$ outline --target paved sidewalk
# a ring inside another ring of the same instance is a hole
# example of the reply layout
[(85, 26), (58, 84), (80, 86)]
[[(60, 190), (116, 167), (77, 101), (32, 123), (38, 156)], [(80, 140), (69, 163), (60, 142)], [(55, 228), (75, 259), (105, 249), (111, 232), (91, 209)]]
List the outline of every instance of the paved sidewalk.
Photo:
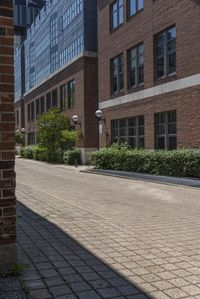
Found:
[(18, 229), (19, 262), (28, 264), (29, 268), (23, 278), (30, 291), (32, 298), (41, 299), (53, 298), (60, 299), (79, 298), (94, 299), (98, 298), (157, 299), (200, 299), (200, 190), (196, 189), (156, 184), (87, 174), (72, 170), (68, 171), (53, 165), (45, 165), (39, 162), (18, 160), (17, 167)]

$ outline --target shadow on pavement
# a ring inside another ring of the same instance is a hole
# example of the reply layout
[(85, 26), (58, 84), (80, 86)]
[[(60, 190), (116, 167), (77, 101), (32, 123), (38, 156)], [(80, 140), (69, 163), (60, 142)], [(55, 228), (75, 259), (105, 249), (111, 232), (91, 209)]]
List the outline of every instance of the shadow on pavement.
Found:
[(24, 263), (30, 266), (24, 275), (23, 279), (30, 292), (32, 298), (41, 299), (53, 298), (64, 299), (83, 298), (87, 299), (108, 298), (113, 298), (118, 299), (122, 298), (135, 299), (153, 299), (155, 297), (141, 289), (133, 281), (129, 280), (112, 268), (81, 244), (78, 240), (74, 239), (67, 234), (60, 228), (49, 220), (40, 216), (22, 204), (18, 202), (18, 258), (20, 263)]

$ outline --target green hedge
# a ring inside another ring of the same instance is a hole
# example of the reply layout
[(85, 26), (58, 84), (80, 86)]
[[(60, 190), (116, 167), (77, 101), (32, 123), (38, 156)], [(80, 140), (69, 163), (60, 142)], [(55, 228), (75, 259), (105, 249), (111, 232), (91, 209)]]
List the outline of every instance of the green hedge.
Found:
[(80, 165), (81, 163), (81, 154), (80, 150), (76, 149), (74, 150), (69, 150), (64, 152), (63, 159), (64, 163), (68, 164), (69, 165), (75, 165), (77, 159), (77, 164)]
[(53, 163), (63, 163), (63, 154), (62, 150), (56, 150), (56, 151), (52, 153), (47, 150), (46, 148), (38, 146), (27, 146), (20, 149), (20, 155), (22, 158), (31, 159), (42, 161), (45, 161)]
[(45, 147), (38, 146), (34, 145), (36, 146), (28, 146), (21, 148), (20, 153), (20, 157), (28, 159), (32, 159), (40, 161), (46, 161), (52, 163), (63, 163), (63, 162), (69, 165), (75, 165), (75, 160), (77, 160), (77, 164), (80, 165), (81, 163), (81, 154), (80, 150), (74, 149), (76, 150), (69, 150), (64, 152), (64, 155), (62, 150), (56, 150), (56, 151), (52, 153), (48, 151)]
[(109, 169), (123, 171), (146, 173), (158, 175), (162, 175), (182, 177), (200, 177), (200, 150), (186, 150), (160, 151), (138, 150), (132, 150), (125, 148), (116, 148), (112, 147), (110, 148), (102, 149), (91, 154), (91, 162), (96, 168), (103, 169)]

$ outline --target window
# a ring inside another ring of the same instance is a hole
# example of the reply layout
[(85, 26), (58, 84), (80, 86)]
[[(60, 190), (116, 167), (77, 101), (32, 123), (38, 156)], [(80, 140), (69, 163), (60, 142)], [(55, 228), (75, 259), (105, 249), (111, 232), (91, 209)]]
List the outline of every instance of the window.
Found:
[(40, 101), (38, 98), (36, 101), (36, 118), (39, 116), (40, 112)]
[(55, 19), (51, 19), (50, 24), (50, 41), (51, 47), (55, 46), (57, 44), (58, 30), (58, 23), (57, 18), (53, 18)]
[(156, 78), (160, 78), (167, 77), (171, 75), (176, 73), (176, 27), (173, 27), (159, 34), (155, 37), (155, 72)]
[(114, 143), (118, 142), (122, 143), (126, 143), (129, 145), (133, 148), (142, 148), (145, 146), (144, 137), (144, 116), (139, 116), (135, 117), (129, 118), (124, 119), (114, 120), (111, 121), (111, 142)]
[(31, 120), (31, 105), (29, 103), (27, 107), (28, 111), (28, 122), (32, 121)]
[(171, 111), (167, 112), (155, 113), (155, 121), (156, 149), (166, 149), (170, 150), (178, 148), (177, 147), (177, 140), (176, 115), (176, 111)]
[(110, 9), (111, 21), (111, 28), (112, 30), (116, 28), (123, 23), (123, 0), (117, 0), (111, 5)]
[(51, 101), (51, 93), (48, 93), (46, 97), (46, 103), (47, 111), (51, 109), (52, 106)]
[(68, 109), (73, 108), (74, 108), (74, 102), (75, 98), (74, 100), (75, 86), (75, 80), (71, 80), (68, 84)]
[(128, 51), (128, 87), (134, 87), (144, 83), (144, 45), (142, 44)]
[(60, 88), (60, 105), (61, 111), (67, 110), (66, 109), (66, 83), (64, 86), (63, 84)]
[(111, 92), (114, 93), (120, 92), (124, 87), (124, 78), (123, 61), (123, 55), (120, 55), (115, 58), (111, 60)]
[(42, 115), (45, 111), (45, 106), (44, 97), (43, 95), (40, 99), (40, 112)]
[(31, 120), (32, 122), (35, 121), (35, 102), (33, 102), (35, 101), (31, 102)]
[(128, 15), (129, 17), (134, 15), (138, 12), (142, 10), (144, 6), (144, 0), (128, 0)]
[(50, 69), (51, 73), (55, 72), (58, 68), (58, 62), (59, 64), (58, 57), (58, 51), (56, 51), (50, 54)]
[(56, 89), (52, 91), (52, 107), (57, 107), (57, 89)]

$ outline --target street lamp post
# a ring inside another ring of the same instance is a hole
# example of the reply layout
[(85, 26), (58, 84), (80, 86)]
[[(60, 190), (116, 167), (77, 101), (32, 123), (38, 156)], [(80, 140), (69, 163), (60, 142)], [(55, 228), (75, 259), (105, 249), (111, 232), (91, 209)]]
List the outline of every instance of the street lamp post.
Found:
[[(99, 122), (103, 121), (105, 129), (104, 134), (105, 132), (106, 138), (106, 147), (108, 144), (108, 137), (109, 135), (106, 128), (106, 120), (107, 119), (103, 118), (103, 114), (102, 110), (97, 110), (95, 113), (95, 115)], [(98, 145), (98, 149), (100, 148)]]

